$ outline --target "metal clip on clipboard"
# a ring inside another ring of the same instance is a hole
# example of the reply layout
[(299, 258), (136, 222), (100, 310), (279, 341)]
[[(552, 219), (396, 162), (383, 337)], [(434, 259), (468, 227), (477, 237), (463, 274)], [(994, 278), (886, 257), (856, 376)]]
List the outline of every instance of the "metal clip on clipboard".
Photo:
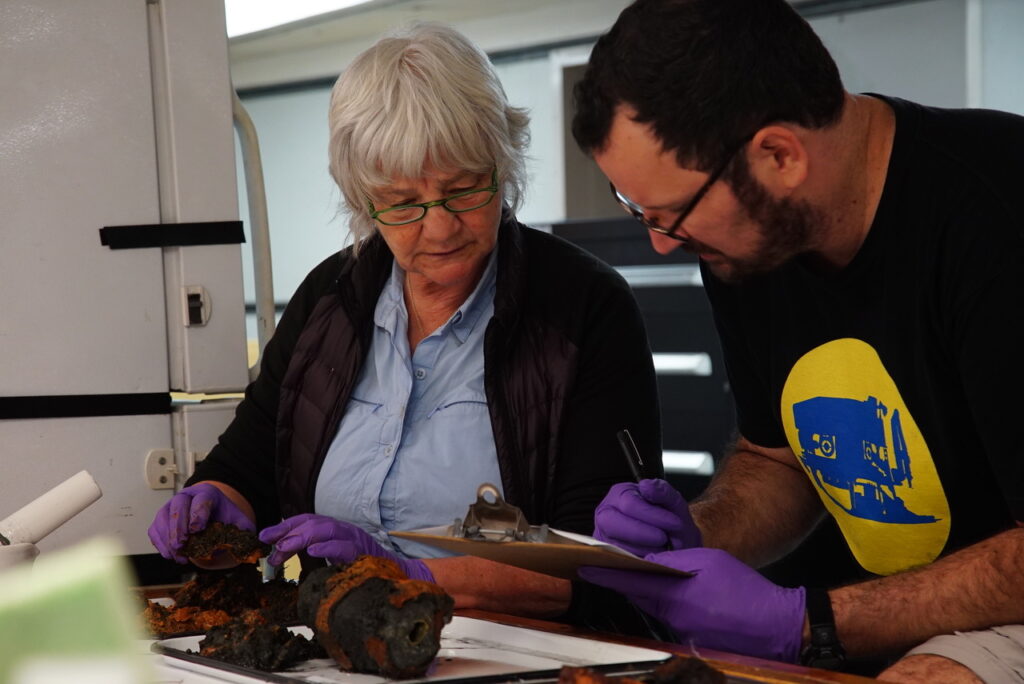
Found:
[(469, 506), (464, 520), (457, 517), (451, 527), (451, 536), (481, 541), (507, 542), (514, 541), (545, 542), (548, 536), (548, 525), (533, 526), (529, 524), (521, 510), (517, 507), (505, 502), (498, 488), (490, 483), (483, 483), (477, 488), (477, 501)]

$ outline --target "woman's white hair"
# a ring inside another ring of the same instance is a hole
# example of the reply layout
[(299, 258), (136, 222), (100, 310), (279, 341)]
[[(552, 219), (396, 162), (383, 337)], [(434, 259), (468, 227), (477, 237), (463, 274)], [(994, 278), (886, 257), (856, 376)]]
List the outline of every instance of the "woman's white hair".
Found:
[(369, 215), (367, 197), (371, 190), (389, 185), (396, 177), (420, 178), (429, 162), (445, 169), (486, 173), (495, 168), (504, 200), (515, 211), (520, 205), (525, 186), (525, 152), (529, 139), (527, 111), (510, 106), (497, 76), (486, 55), (457, 31), (443, 25), (424, 23), (387, 35), (357, 57), (338, 79), (332, 91), (329, 114), (330, 141), (329, 145), (330, 171), (343, 196), (355, 249), (378, 228)]

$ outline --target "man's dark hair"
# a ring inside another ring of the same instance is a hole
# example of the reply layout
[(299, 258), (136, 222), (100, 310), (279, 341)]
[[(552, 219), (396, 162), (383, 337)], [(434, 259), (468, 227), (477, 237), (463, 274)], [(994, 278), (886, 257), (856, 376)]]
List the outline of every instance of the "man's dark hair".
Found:
[(610, 31), (597, 41), (584, 76), (574, 89), (576, 109), (572, 130), (577, 143), (586, 151), (599, 151), (605, 146), (617, 105), (627, 103), (637, 111), (636, 121), (649, 123), (666, 150), (674, 151), (681, 167), (708, 170), (722, 162), (741, 141), (769, 122), (789, 122), (808, 128), (822, 128), (838, 120), (845, 94), (835, 62), (805, 20), (784, 0), (638, 0), (624, 10)]

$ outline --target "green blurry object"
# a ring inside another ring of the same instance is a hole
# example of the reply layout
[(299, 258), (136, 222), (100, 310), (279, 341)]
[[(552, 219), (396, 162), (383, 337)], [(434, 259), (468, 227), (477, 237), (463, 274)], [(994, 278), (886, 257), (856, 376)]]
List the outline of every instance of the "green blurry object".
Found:
[[(42, 554), (34, 563), (0, 571), (0, 684), (18, 684), (25, 681), (39, 681), (39, 674), (51, 662), (55, 668), (70, 660), (94, 660), (118, 671), (109, 673), (119, 681), (147, 681), (145, 662), (138, 654), (136, 643), (143, 635), (137, 616), (139, 611), (132, 599), (130, 573), (123, 558), (124, 549), (112, 539), (97, 538), (63, 551)], [(26, 668), (34, 674), (25, 676)]]

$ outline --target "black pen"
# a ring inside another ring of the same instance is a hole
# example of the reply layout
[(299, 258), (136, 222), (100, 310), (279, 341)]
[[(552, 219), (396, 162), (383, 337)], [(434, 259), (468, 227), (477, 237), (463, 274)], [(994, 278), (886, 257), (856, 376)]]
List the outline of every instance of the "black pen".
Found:
[(627, 463), (635, 481), (639, 482), (643, 477), (644, 464), (636, 445), (629, 432), (628, 429), (622, 429), (616, 434), (620, 445), (626, 458)]
[[(645, 467), (637, 447), (627, 428), (617, 432), (617, 437), (635, 481), (639, 483), (643, 477), (642, 473)], [(665, 545), (659, 550), (663, 551), (669, 551), (673, 550), (671, 541), (667, 541)]]

